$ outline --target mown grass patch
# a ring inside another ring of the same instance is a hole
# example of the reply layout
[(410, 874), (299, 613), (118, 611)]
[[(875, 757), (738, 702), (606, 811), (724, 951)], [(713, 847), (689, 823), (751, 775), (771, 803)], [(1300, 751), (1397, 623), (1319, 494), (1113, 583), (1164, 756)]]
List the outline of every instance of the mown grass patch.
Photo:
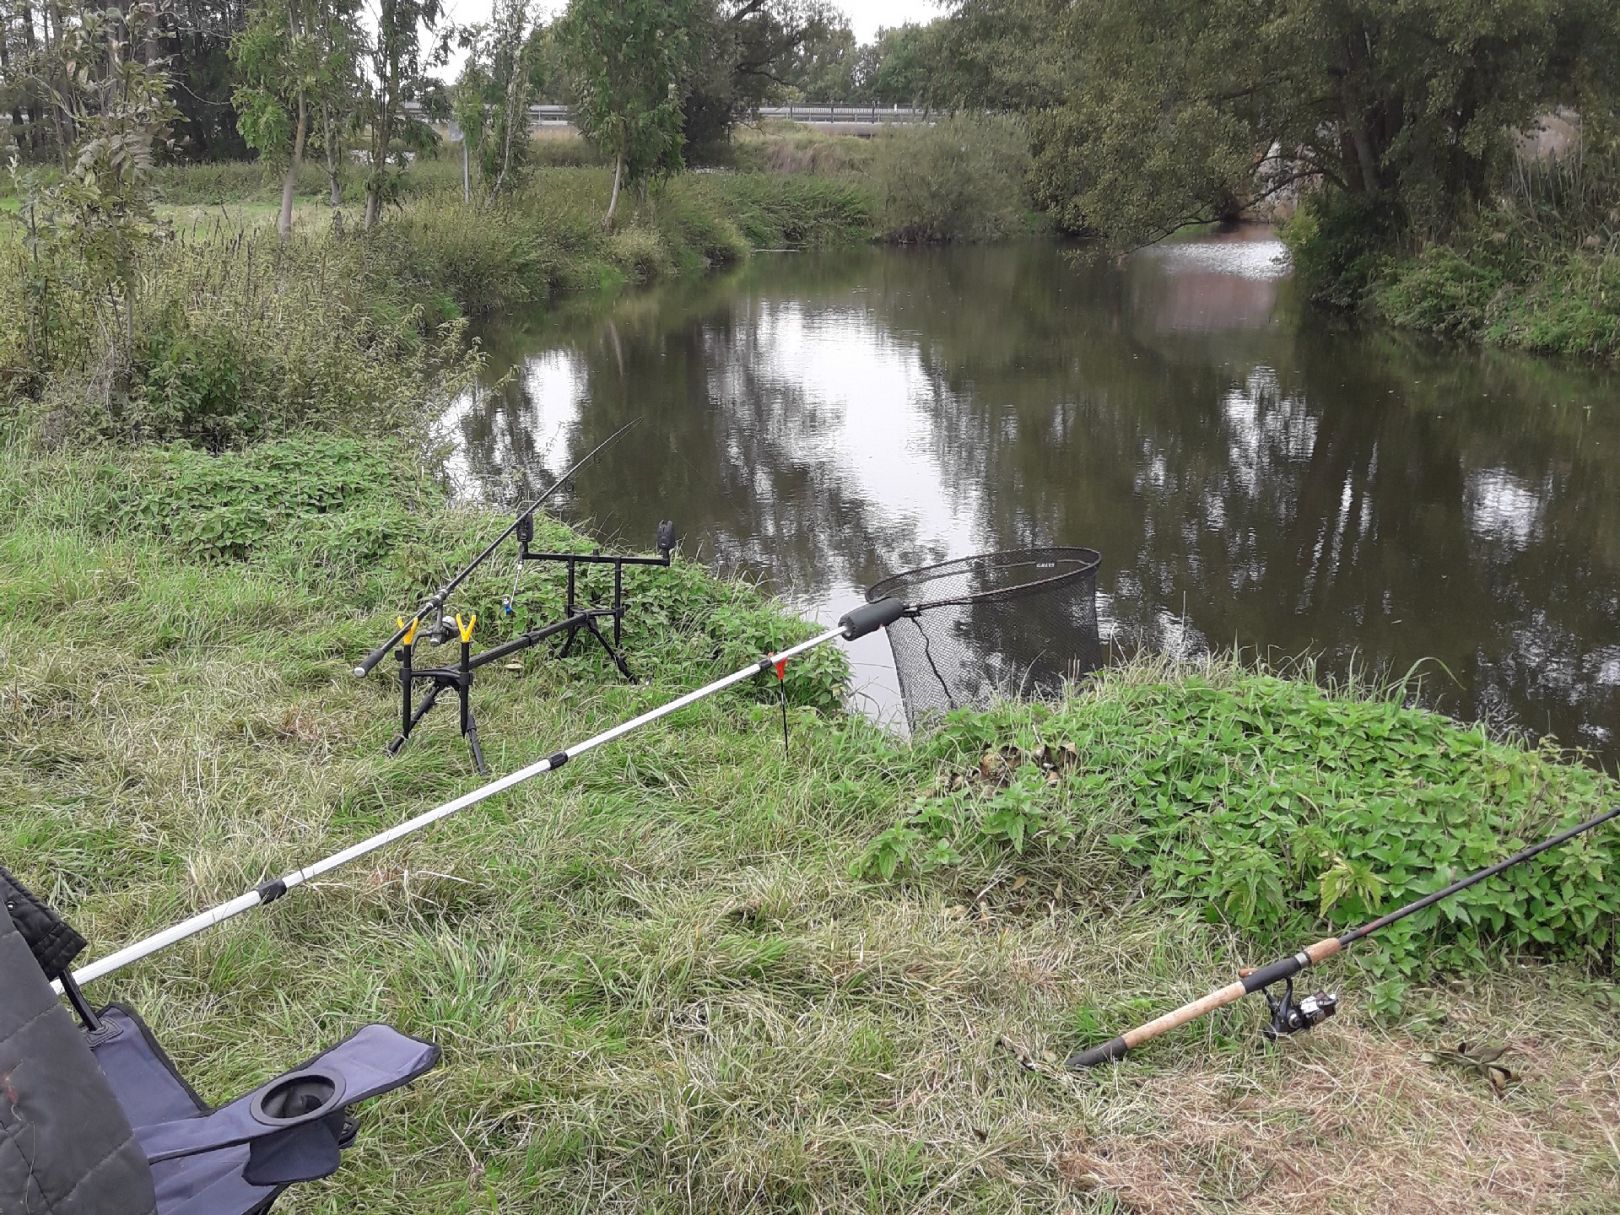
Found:
[[(310, 1210), (829, 1211), (1299, 1211), (1603, 1211), (1620, 1201), (1613, 1088), (1620, 1071), (1620, 1020), (1605, 972), (1485, 943), (1484, 966), (1456, 953), (1410, 988), (1399, 1016), (1373, 1012), (1374, 976), (1351, 962), (1320, 976), (1346, 995), (1346, 1011), (1316, 1034), (1261, 1050), (1258, 1001), (1228, 1010), (1104, 1073), (1070, 1077), (1056, 1064), (1071, 1047), (1190, 998), (1317, 923), (1306, 901), (1243, 928), (1194, 890), (1167, 896), (1148, 866), (1107, 838), (1154, 798), (1133, 789), (1133, 768), (1150, 762), (1223, 773), (1228, 793), (1265, 768), (1304, 777), (1289, 729), (1199, 758), (1226, 705), (1281, 700), (1355, 714), (1359, 705), (1226, 668), (1121, 672), (1055, 711), (1022, 708), (962, 719), (915, 747), (837, 709), (838, 657), (790, 667), (792, 738), (784, 753), (771, 680), (707, 702), (90, 989), (139, 1006), (206, 1097), (238, 1091), (374, 1018), (442, 1043), (445, 1063), (413, 1089), (372, 1108), (344, 1170), (300, 1198)], [(381, 753), (394, 728), (395, 692), (384, 671), (358, 682), (347, 668), (498, 522), (477, 511), (443, 512), (408, 458), (350, 440), (294, 436), (266, 450), (41, 456), (8, 449), (0, 469), (0, 774), (8, 793), (0, 857), (69, 910), (102, 952), (479, 784), (449, 714), (431, 717), (397, 760)], [(744, 588), (682, 563), (636, 579), (626, 644), (647, 685), (624, 685), (601, 658), (526, 655), (524, 672), (488, 671), (476, 694), (490, 764), (508, 772), (807, 631)], [(869, 842), (990, 752), (1039, 743), (1078, 751), (1062, 787), (1073, 797), (1093, 775), (1121, 790), (1115, 803), (1070, 801), (1074, 838), (1059, 851), (997, 844), (942, 870), (892, 881), (851, 876)], [(199, 552), (194, 530), (147, 505), (191, 511), (207, 500), (257, 511), (251, 544)], [(1504, 803), (1492, 757), (1528, 773), (1543, 761), (1488, 746), (1455, 773), (1455, 796), (1485, 825)], [(1479, 1075), (1422, 1057), (1467, 1042), (1502, 1044), (1519, 1079), (1500, 1099)], [(1383, 704), (1365, 713), (1415, 737), (1471, 746), (1469, 732)], [(477, 581), (464, 604), (495, 620), (508, 572)], [(1590, 775), (1548, 775), (1545, 789), (1575, 813)], [(1343, 813), (1366, 750), (1348, 745), (1338, 772)], [(1407, 762), (1395, 748), (1366, 784), (1382, 788)], [(376, 548), (337, 542), (347, 531), (383, 537)], [(546, 522), (545, 544), (584, 543)], [(303, 508), (275, 504), (276, 475)]]

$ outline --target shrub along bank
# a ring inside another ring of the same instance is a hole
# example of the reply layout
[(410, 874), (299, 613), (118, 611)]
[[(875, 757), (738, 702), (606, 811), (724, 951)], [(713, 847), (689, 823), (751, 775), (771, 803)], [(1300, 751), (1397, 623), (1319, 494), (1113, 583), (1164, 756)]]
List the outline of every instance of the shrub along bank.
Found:
[(1502, 348), (1599, 358), (1620, 357), (1620, 152), (1593, 139), (1593, 147), (1559, 159), (1521, 164), (1500, 196), (1490, 206), (1463, 219), (1446, 238), (1415, 247), (1402, 238), (1394, 215), (1383, 202), (1361, 203), (1324, 195), (1310, 200), (1285, 230), (1299, 274), (1317, 301), (1405, 329)]
[(117, 282), (82, 244), (29, 237), (21, 226), (0, 243), (0, 400), (32, 430), (58, 441), (99, 436), (125, 441), (183, 439), (218, 448), (303, 426), (353, 433), (385, 434), (438, 414), (469, 383), (477, 364), (461, 330), (464, 317), (543, 305), (561, 292), (635, 283), (735, 262), (755, 247), (845, 243), (871, 233), (871, 205), (856, 187), (813, 178), (740, 175), (682, 177), (627, 208), (616, 231), (604, 232), (599, 217), (611, 183), (601, 168), (554, 168), (539, 171), (521, 194), (495, 207), (464, 204), (456, 193), (436, 192), (407, 202), (373, 233), (336, 232), (311, 220), (285, 245), (252, 213), (180, 212), (137, 248), (133, 270)]
[[(1607, 1068), (1620, 1051), (1613, 999), (1617, 841), (1596, 836), (1332, 965), (1347, 1010), (1314, 1035), (1258, 1050), (1259, 1001), (1228, 1010), (1101, 1075), (1068, 1078), (1054, 1061), (1259, 961), (1443, 879), (1617, 796), (1609, 777), (1382, 700), (1334, 694), (1226, 666), (1116, 670), (1064, 704), (963, 715), (911, 746), (840, 710), (844, 661), (831, 649), (789, 668), (791, 747), (784, 753), (771, 680), (711, 700), (92, 989), (138, 1005), (208, 1095), (249, 1086), (305, 1042), (381, 1018), (445, 1046), (444, 1066), (387, 1106), (327, 1195), (333, 1209), (851, 1210), (1297, 1210), (1312, 1201), (1349, 1213), (1424, 1208), (1603, 1211), (1620, 1199)], [(308, 434), (214, 456), (185, 447), (102, 454), (3, 451), (0, 478), (0, 776), (9, 792), (0, 857), (69, 910), (103, 951), (478, 784), (450, 715), (428, 722), (396, 760), (382, 755), (397, 705), (386, 677), (355, 681), (348, 666), (500, 521), (452, 510), (406, 446)], [(477, 690), (481, 732), (494, 769), (512, 770), (809, 631), (746, 589), (680, 563), (636, 579), (627, 642), (647, 685), (625, 685), (595, 652), (562, 662), (531, 650), (522, 672), (489, 671)], [(1511, 1048), (1501, 1061), (1520, 1077), (1501, 1101), (1477, 1062), (1478, 1044)], [(507, 579), (491, 572), (464, 601), (494, 622)], [(583, 543), (547, 522), (545, 544)]]

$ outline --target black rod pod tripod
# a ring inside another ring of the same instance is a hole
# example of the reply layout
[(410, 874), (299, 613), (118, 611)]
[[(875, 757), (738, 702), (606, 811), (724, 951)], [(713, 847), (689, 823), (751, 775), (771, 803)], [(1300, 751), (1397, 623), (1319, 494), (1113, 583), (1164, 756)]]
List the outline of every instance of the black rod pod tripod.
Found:
[(436, 633), (440, 631), (443, 623), (440, 615), (449, 597), (457, 587), (489, 558), (503, 542), (527, 522), (532, 530), (532, 516), (548, 499), (570, 482), (571, 477), (641, 420), (638, 416), (622, 426), (563, 473), (535, 500), (518, 514), (517, 519), (441, 587), (408, 618), (400, 618), (398, 630), (391, 637), (368, 654), (353, 669), (353, 675), (363, 679), (397, 646), (403, 642), (412, 628), (432, 617)]
[[(422, 639), (436, 645), (459, 635), (459, 661), (454, 665), (416, 667), (413, 654), (419, 637), (419, 622), (399, 622), (404, 630), (397, 653), (401, 698), (400, 732), (385, 746), (388, 754), (397, 754), (443, 692), (452, 691), (458, 699), (460, 732), (467, 742), (479, 774), (488, 774), (469, 697), (477, 669), (541, 644), (554, 636), (565, 635), (556, 657), (568, 657), (581, 634), (587, 635), (607, 654), (624, 678), (633, 682), (636, 678), (620, 651), (626, 603), (624, 592), (624, 567), (669, 567), (676, 542), (676, 527), (669, 519), (659, 522), (656, 542), (659, 552), (657, 557), (531, 551), (533, 519), (532, 512), (521, 515), (507, 534), (514, 535), (519, 546), (512, 595), (504, 598), (504, 615), (514, 615), (514, 597), (525, 565), (530, 562), (564, 563), (567, 570), (566, 601), (562, 618), (523, 633), (474, 654), (471, 642), (478, 618), (445, 617)], [(613, 568), (613, 594), (610, 606), (596, 606), (580, 604), (580, 567), (609, 566)], [(419, 681), (431, 685), (419, 701), (414, 688)], [(611, 619), (611, 642), (598, 622)]]
[(1118, 1060), (1143, 1043), (1280, 982), (1286, 985), (1281, 999), (1266, 993), (1273, 1015), (1267, 1038), (1308, 1030), (1334, 1014), (1338, 997), (1319, 992), (1296, 1005), (1292, 1000), (1292, 980), (1295, 975), (1330, 958), (1361, 939), (1619, 817), (1620, 805), (1584, 822), (1557, 833), (1502, 860), (1335, 938), (1322, 939), (1293, 955), (1243, 973), (1238, 980), (1095, 1047), (1078, 1051), (1068, 1059), (1067, 1066), (1076, 1070)]

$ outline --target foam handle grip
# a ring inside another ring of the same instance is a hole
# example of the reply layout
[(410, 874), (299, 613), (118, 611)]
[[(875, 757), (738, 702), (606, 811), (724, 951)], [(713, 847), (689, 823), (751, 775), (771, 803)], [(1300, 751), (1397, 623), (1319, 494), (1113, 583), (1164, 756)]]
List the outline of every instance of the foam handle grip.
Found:
[(1067, 1066), (1072, 1069), (1091, 1068), (1107, 1062), (1112, 1062), (1124, 1057), (1130, 1049), (1124, 1037), (1116, 1037), (1108, 1042), (1076, 1053), (1067, 1060)]
[(379, 664), (403, 635), (403, 631), (398, 636), (369, 653), (360, 663), (353, 668), (353, 674), (358, 678), (364, 678)]
[(862, 606), (850, 612), (840, 619), (839, 625), (843, 630), (845, 639), (851, 640), (864, 636), (899, 619), (905, 613), (905, 605), (897, 598), (889, 597)]

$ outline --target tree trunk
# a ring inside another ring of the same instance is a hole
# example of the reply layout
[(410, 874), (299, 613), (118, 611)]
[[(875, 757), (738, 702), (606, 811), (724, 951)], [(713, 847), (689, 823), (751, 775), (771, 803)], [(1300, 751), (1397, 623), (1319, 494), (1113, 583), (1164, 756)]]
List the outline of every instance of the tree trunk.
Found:
[[(67, 90), (70, 86), (67, 80), (59, 78), (53, 81), (53, 90), (60, 99), (59, 103), (52, 106), (53, 121), (56, 129), (59, 159), (62, 171), (65, 175), (70, 170), (70, 154), (73, 141), (73, 118), (68, 109)], [(52, 55), (51, 31), (54, 24), (59, 42), (63, 29), (63, 18), (60, 3), (48, 3), (45, 10), (44, 38), (47, 57)]]
[[(25, 125), (20, 106), (14, 101), (10, 108), (14, 136), (19, 157), (26, 152)], [(0, 28), (0, 78), (10, 80), (10, 58), (7, 48), (7, 40), (4, 30)]]
[(299, 99), (294, 141), (289, 166), (283, 183), (280, 212), (277, 229), (280, 241), (285, 242), (291, 237), (294, 196), (305, 143), (308, 122), (306, 102), (301, 92)]
[[(43, 113), (37, 89), (29, 89), (24, 106), (29, 128), (28, 143), (30, 149), (37, 151), (46, 138), (43, 125)], [(28, 58), (32, 60), (38, 48), (35, 20), (31, 5), (25, 0), (20, 7), (24, 49)]]
[(624, 154), (621, 149), (616, 159), (615, 168), (609, 205), (605, 216), (603, 225), (605, 231), (611, 232), (613, 228), (616, 209), (620, 193), (621, 180), (624, 161)]
[(1339, 100), (1341, 117), (1354, 152), (1364, 194), (1371, 196), (1377, 193), (1380, 187), (1381, 170), (1368, 134), (1365, 108), (1359, 102), (1360, 88), (1355, 83), (1366, 76), (1366, 68), (1358, 47), (1358, 36), (1346, 38), (1342, 60), (1342, 75), (1339, 82)]
[(342, 149), (338, 145), (334, 132), (330, 104), (322, 103), (322, 136), (326, 169), (329, 183), (330, 205), (334, 210), (341, 205), (342, 182)]
[(522, 98), (522, 85), (521, 62), (514, 62), (504, 101), (504, 127), (501, 166), (491, 193), (496, 196), (502, 191), (511, 163), (514, 132), (520, 125), (524, 126), (526, 135), (527, 115), (519, 104)]
[(368, 181), (364, 225), (369, 231), (380, 221), (390, 145), (392, 136), (394, 109), (398, 90), (397, 70), (392, 70), (384, 80), (382, 98), (373, 122), (371, 173)]

